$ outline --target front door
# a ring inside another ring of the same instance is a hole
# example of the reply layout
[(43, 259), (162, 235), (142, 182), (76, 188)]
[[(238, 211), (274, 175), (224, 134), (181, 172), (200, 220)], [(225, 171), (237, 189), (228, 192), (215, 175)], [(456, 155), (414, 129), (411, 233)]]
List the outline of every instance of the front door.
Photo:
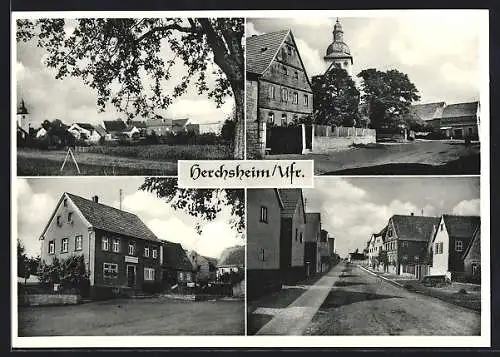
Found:
[(127, 265), (127, 283), (128, 287), (135, 287), (136, 283), (136, 266), (134, 265)]

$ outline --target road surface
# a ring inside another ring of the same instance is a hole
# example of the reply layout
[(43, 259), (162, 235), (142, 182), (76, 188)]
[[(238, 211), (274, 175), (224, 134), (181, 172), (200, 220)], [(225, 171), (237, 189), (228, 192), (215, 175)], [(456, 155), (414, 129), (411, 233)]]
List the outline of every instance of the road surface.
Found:
[(461, 335), (465, 336), (480, 335), (480, 313), (453, 305), (438, 299), (407, 291), (375, 276), (356, 266), (348, 266), (341, 264), (342, 269), (337, 268), (335, 273), (339, 278), (304, 332), (307, 335), (446, 335)]
[(477, 143), (466, 147), (462, 141), (424, 141), (418, 140), (413, 142), (378, 144), (373, 147), (353, 148), (347, 148), (326, 154), (284, 155), (268, 155), (265, 159), (302, 159), (314, 160), (315, 175), (346, 174), (400, 174), (404, 175), (411, 174), (479, 174), (479, 151), (481, 146)]

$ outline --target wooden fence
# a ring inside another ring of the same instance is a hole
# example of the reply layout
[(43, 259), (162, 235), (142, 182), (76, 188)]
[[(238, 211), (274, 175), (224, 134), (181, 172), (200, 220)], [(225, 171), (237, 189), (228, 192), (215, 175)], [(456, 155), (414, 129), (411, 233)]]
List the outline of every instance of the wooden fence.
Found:
[(362, 128), (352, 127), (332, 126), (320, 125), (314, 125), (314, 136), (325, 137), (343, 137), (366, 136), (375, 136), (376, 134), (375, 129)]

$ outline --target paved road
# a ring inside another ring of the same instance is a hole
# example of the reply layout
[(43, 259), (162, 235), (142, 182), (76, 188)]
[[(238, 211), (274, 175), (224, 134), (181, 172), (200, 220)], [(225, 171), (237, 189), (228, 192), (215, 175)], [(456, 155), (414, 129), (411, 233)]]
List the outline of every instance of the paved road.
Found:
[(480, 335), (480, 314), (476, 312), (447, 303), (438, 299), (411, 292), (393, 285), (378, 277), (374, 276), (358, 267), (341, 265), (342, 269), (334, 270), (339, 277), (328, 295), (305, 330), (304, 334), (309, 335), (449, 335)]
[(357, 173), (362, 174), (377, 174), (381, 173), (404, 174), (413, 174), (421, 171), (422, 174), (432, 173), (433, 166), (436, 170), (441, 166), (459, 159), (470, 158), (459, 164), (465, 167), (452, 168), (447, 170), (471, 173), (478, 167), (479, 143), (466, 147), (461, 141), (416, 141), (414, 142), (378, 145), (372, 148), (350, 148), (327, 154), (287, 155), (274, 155), (266, 156), (266, 159), (286, 159), (295, 158), (314, 160), (315, 175), (330, 174), (338, 171), (347, 170), (354, 170), (362, 168), (369, 168)]

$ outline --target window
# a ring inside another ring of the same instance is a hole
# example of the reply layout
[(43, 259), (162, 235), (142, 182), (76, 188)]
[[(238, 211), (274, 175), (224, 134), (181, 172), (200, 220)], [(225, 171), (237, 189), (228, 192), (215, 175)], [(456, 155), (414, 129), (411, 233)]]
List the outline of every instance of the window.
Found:
[(144, 268), (144, 280), (147, 281), (154, 281), (155, 279), (155, 270), (152, 268)]
[(53, 240), (49, 242), (48, 248), (49, 254), (54, 254), (55, 252), (55, 241)]
[(408, 242), (406, 241), (402, 241), (402, 247), (408, 247)]
[(105, 236), (103, 236), (102, 239), (102, 250), (105, 251), (109, 251), (109, 238)]
[(298, 121), (298, 116), (296, 113), (293, 117), (293, 120), (296, 124)]
[(474, 263), (471, 265), (472, 269), (472, 276), (474, 277), (478, 277), (480, 274), (480, 264), (478, 263)]
[(263, 206), (261, 206), (260, 213), (260, 222), (268, 223), (268, 214), (267, 207)]
[(402, 258), (403, 262), (404, 261), (408, 260), (408, 256), (407, 255), (403, 255)]
[(269, 98), (271, 99), (275, 99), (275, 88), (272, 84), (269, 88)]
[(178, 277), (179, 281), (184, 281), (184, 271), (183, 273), (182, 271), (178, 273)]
[(75, 249), (76, 251), (81, 250), (82, 250), (83, 236), (81, 235), (79, 235), (75, 237)]
[(56, 218), (56, 222), (58, 226), (61, 226), (62, 224), (61, 217), (59, 214)]
[(156, 259), (158, 254), (156, 253), (158, 252), (157, 249), (152, 249), (152, 258)]
[(290, 57), (292, 54), (292, 48), (289, 46), (287, 46), (287, 53)]
[(414, 259), (417, 263), (419, 260), (419, 256), (414, 256)]
[(439, 243), (435, 243), (435, 254), (443, 254), (443, 242), (437, 242)]
[(295, 241), (299, 240), (298, 239), (298, 230), (296, 227), (295, 234)]
[(62, 241), (61, 248), (61, 252), (64, 253), (68, 252), (68, 238), (63, 238)]
[(300, 78), (299, 77), (298, 71), (295, 71), (294, 74), (294, 78), (296, 79)]
[(104, 278), (117, 278), (118, 276), (118, 264), (112, 263), (103, 263), (103, 274)]
[(67, 221), (70, 222), (72, 222), (72, 218), (73, 212), (69, 212), (67, 217)]
[(187, 282), (191, 282), (192, 280), (191, 272), (186, 272), (185, 274), (186, 280)]
[(120, 252), (120, 240), (117, 238), (116, 237), (113, 241), (112, 250), (113, 252), (118, 253)]
[(63, 201), (63, 206), (66, 207), (67, 207), (67, 199), (66, 197)]
[(304, 94), (304, 106), (308, 107), (309, 103), (309, 98), (307, 94)]
[(463, 248), (463, 242), (460, 240), (456, 240), (455, 243), (455, 251), (458, 252), (462, 252)]
[(149, 257), (149, 252), (150, 254), (149, 249), (149, 247), (145, 246), (147, 247), (144, 247), (144, 257)]
[(261, 248), (260, 255), (260, 257), (261, 261), (265, 261), (265, 252), (264, 248)]
[(303, 234), (304, 233), (300, 232), (300, 243), (303, 243)]
[(294, 92), (293, 95), (292, 103), (294, 104), (298, 104), (298, 93), (296, 92)]
[(388, 228), (387, 232), (387, 236), (390, 237), (392, 237), (392, 228), (390, 228), (392, 227)]
[(282, 66), (282, 71), (283, 75), (288, 75), (288, 71), (286, 66)]
[(286, 126), (287, 124), (287, 116), (284, 112), (281, 117), (281, 124), (282, 126)]
[(444, 223), (441, 223), (440, 226), (440, 231), (443, 231), (444, 229)]
[(288, 93), (286, 88), (282, 88), (281, 91), (281, 98), (283, 102), (287, 102), (288, 100)]
[(273, 124), (274, 122), (274, 114), (273, 112), (269, 112), (268, 115), (268, 123)]
[(135, 245), (132, 241), (130, 244), (129, 242), (128, 249), (128, 254), (131, 255), (135, 255)]

